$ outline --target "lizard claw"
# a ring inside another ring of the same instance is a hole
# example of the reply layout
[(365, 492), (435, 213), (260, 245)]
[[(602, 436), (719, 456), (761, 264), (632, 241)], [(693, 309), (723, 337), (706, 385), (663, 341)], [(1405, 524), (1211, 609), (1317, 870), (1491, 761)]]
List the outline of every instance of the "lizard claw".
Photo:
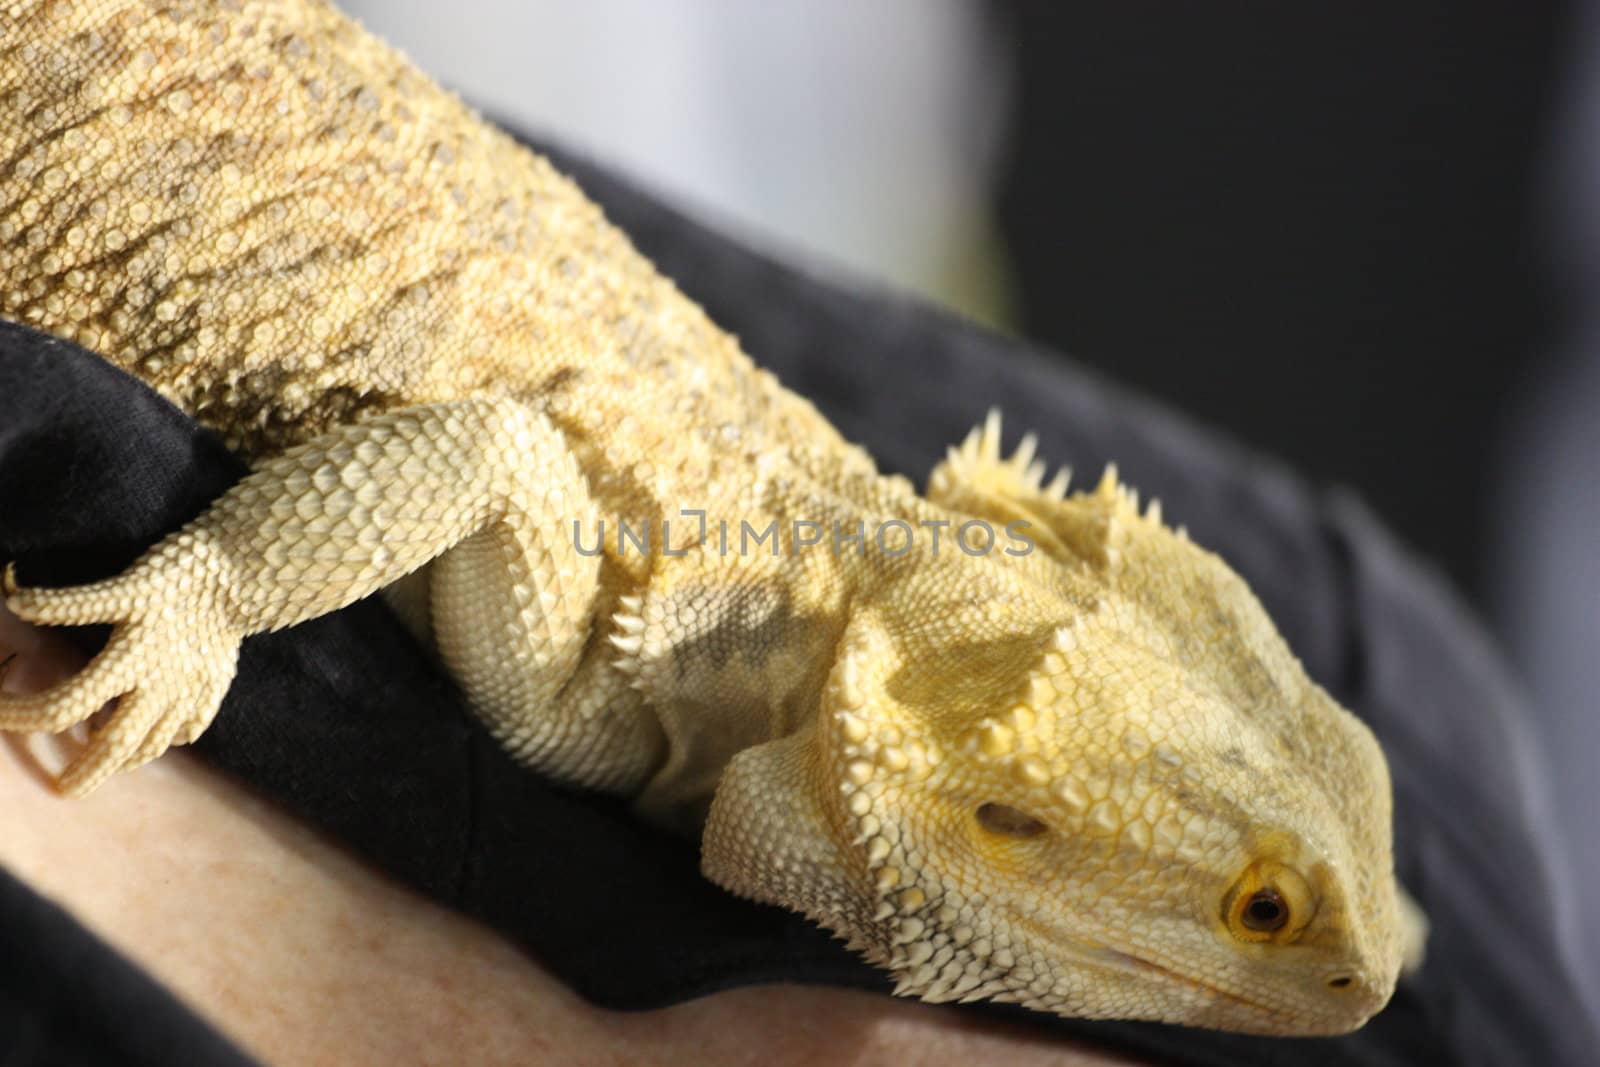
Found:
[(58, 789), (72, 796), (87, 793), (117, 771), (153, 760), (173, 744), (191, 741), (209, 725), (234, 674), (241, 635), (231, 626), (216, 588), (184, 574), (183, 556), (172, 556), (156, 566), (137, 566), (114, 578), (73, 588), (17, 587), (8, 567), (4, 581), (7, 606), (19, 617), (35, 623), (61, 625), (112, 624), (112, 633), (103, 650), (79, 673), (42, 692), (26, 695), (0, 694), (0, 731), (59, 733), (88, 720), (109, 703), (115, 702), (105, 721), (92, 729), (85, 749), (68, 764), (57, 780)]

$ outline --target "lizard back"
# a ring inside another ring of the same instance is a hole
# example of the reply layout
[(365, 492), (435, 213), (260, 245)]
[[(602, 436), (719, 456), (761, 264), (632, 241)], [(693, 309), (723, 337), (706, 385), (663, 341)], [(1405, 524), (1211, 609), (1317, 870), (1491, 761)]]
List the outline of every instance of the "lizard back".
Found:
[[(774, 449), (794, 463), (871, 467), (804, 401), (784, 391), (607, 223), (599, 209), (543, 159), (479, 120), (465, 105), (334, 9), (320, 2), (10, 3), (0, 18), (0, 314), (76, 341), (144, 380), (252, 459), (374, 412), (481, 393), (535, 398), (569, 435), (597, 481), (626, 480), (630, 497), (668, 500), (740, 481), (735, 467)], [(586, 444), (605, 436), (603, 458)]]

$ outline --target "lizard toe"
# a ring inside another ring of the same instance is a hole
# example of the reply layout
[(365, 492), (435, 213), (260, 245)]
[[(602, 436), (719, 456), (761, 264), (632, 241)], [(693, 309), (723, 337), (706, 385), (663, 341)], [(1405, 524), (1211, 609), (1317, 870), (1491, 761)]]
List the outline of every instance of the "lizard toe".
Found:
[(118, 696), (124, 680), (112, 671), (95, 671), (91, 668), (45, 691), (29, 695), (0, 694), (0, 731), (58, 733), (90, 718), (108, 702)]
[(127, 575), (82, 585), (58, 587), (17, 585), (9, 565), (5, 573), (4, 594), (6, 607), (19, 618), (37, 625), (58, 626), (77, 626), (120, 621), (137, 609), (139, 598), (129, 584)]
[(170, 709), (157, 719), (132, 751), (113, 769), (113, 773), (131, 770), (150, 762), (162, 755), (176, 743), (180, 734), (190, 727), (190, 720)]
[(171, 715), (163, 715), (163, 703), (156, 694), (137, 689), (122, 696), (105, 722), (97, 729), (92, 730), (86, 746), (61, 772), (56, 782), (58, 790), (67, 796), (80, 796), (89, 792), (121, 768), (140, 751), (147, 739)]

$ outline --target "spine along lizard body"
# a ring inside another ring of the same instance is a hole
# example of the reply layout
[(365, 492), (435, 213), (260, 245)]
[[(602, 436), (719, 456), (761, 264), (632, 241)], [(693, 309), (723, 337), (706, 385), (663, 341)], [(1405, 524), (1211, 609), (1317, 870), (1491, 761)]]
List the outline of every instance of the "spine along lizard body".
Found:
[(936, 1001), (992, 997), (1072, 1016), (1144, 1018), (1271, 1034), (1335, 1033), (1357, 1027), (1387, 1001), (1416, 926), (1393, 879), (1388, 769), (1372, 734), (1310, 681), (1242, 580), (1108, 476), (1071, 496), (1024, 444), (1005, 458), (995, 417), (933, 470), (926, 495), (892, 477), (750, 359), (547, 162), (496, 130), (351, 21), (317, 0), (134, 3), (127, 0), (0, 0), (0, 315), (75, 341), (149, 384), (247, 457), (253, 473), (117, 577), (74, 588), (5, 587), (9, 608), (40, 625), (111, 624), (110, 641), (82, 673), (43, 694), (0, 697), (0, 730), (61, 731), (116, 703), (59, 785), (78, 794), (203, 732), (230, 684), (243, 638), (308, 620), (382, 590), (443, 663), (492, 735), (531, 768), (560, 781), (632, 796), (640, 812), (700, 836), (704, 874), (736, 893), (802, 911), (895, 975), (899, 992)]

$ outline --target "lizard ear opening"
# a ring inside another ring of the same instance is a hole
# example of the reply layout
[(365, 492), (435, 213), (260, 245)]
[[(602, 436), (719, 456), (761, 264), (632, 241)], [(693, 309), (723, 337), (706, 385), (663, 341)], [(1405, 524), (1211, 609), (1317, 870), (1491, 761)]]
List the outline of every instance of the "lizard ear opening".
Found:
[(1006, 837), (1025, 838), (1037, 837), (1050, 829), (1044, 821), (1020, 809), (996, 802), (989, 802), (978, 806), (975, 815), (978, 823), (988, 832)]

